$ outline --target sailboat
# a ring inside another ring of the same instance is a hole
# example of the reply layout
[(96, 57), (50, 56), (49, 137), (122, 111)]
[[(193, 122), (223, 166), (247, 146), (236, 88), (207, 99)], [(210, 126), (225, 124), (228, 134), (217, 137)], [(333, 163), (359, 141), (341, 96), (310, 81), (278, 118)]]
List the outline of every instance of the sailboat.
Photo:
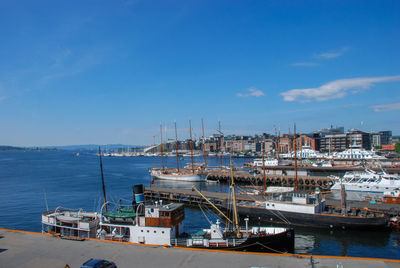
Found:
[(190, 126), (190, 144), (192, 160), (191, 170), (185, 169), (180, 169), (179, 166), (178, 142), (177, 136), (176, 121), (175, 124), (175, 137), (176, 135), (175, 143), (177, 167), (176, 169), (164, 168), (164, 163), (163, 159), (164, 155), (163, 153), (162, 132), (162, 126), (160, 126), (161, 134), (161, 144), (160, 146), (161, 154), (162, 168), (153, 168), (149, 171), (151, 176), (155, 178), (164, 180), (183, 181), (188, 181), (193, 182), (202, 181), (206, 180), (206, 176), (203, 175), (198, 172), (195, 172), (193, 160), (193, 152), (192, 147), (193, 145), (192, 140), (191, 127), (191, 123), (189, 120)]
[(190, 236), (191, 242), (188, 246), (190, 247), (227, 250), (240, 251), (265, 252), (281, 253), (286, 252), (294, 253), (294, 231), (292, 228), (272, 227), (248, 227), (248, 218), (245, 218), (245, 228), (240, 228), (238, 213), (236, 206), (236, 202), (235, 185), (231, 158), (230, 157), (231, 183), (230, 187), (232, 196), (233, 218), (232, 220), (220, 210), (210, 201), (193, 185), (191, 189), (195, 191), (223, 216), (227, 223), (224, 229), (222, 226), (220, 220), (217, 220), (215, 224), (211, 224), (210, 229), (205, 229)]

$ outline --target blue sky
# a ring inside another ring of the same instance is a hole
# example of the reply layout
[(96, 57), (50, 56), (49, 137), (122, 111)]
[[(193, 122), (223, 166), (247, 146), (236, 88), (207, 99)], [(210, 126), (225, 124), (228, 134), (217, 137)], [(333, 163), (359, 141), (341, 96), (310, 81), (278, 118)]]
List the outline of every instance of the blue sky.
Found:
[(166, 126), (168, 136), (173, 137), (173, 124), (176, 119), (180, 138), (187, 138), (190, 118), (196, 136), (201, 135), (201, 118), (203, 118), (207, 135), (215, 133), (220, 119), (224, 134), (252, 134), (266, 132), (273, 133), (279, 126), (284, 133), (296, 122), (298, 131), (303, 132), (334, 126), (357, 128), (367, 131), (391, 130), (400, 135), (400, 1), (148, 1), (110, 1), (0, 1), (0, 10), (0, 144), (35, 146), (99, 143), (151, 144), (155, 135), (159, 136), (160, 121)]

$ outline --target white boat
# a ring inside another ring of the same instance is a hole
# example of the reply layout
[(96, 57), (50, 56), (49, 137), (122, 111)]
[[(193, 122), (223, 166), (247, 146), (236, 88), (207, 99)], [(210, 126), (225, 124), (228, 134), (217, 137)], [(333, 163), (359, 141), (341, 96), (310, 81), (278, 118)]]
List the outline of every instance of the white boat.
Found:
[[(301, 149), (297, 150), (296, 155), (297, 158), (300, 159), (324, 159), (328, 157), (328, 155), (319, 152), (311, 149), (311, 147), (307, 146), (303, 146)], [(294, 151), (291, 151), (291, 152), (284, 154), (280, 154), (280, 157), (289, 159), (294, 158), (295, 154)]]
[(198, 181), (204, 181), (206, 180), (206, 176), (196, 173), (192, 173), (189, 171), (182, 171), (182, 170), (178, 172), (177, 170), (170, 171), (168, 170), (163, 170), (159, 168), (152, 168), (150, 171), (150, 175), (155, 178), (164, 180), (185, 181), (195, 182)]
[(341, 178), (336, 178), (335, 183), (331, 188), (331, 190), (341, 190), (341, 184), (343, 184), (347, 192), (348, 191), (373, 192), (383, 193), (387, 191), (393, 191), (397, 188), (400, 188), (400, 177), (395, 175), (391, 175), (384, 172), (379, 173), (369, 169), (365, 169), (365, 170), (361, 172), (357, 172), (353, 171), (352, 172), (348, 172)]
[(356, 148), (358, 149), (348, 149), (344, 151), (337, 153), (336, 152), (333, 156), (334, 159), (341, 159), (352, 160), (350, 159), (357, 160), (375, 160), (386, 159), (385, 157), (377, 155), (372, 151), (368, 151), (364, 149), (360, 149)]
[[(265, 158), (264, 161), (264, 166), (278, 166), (278, 160), (274, 158)], [(262, 159), (255, 159), (253, 162), (253, 167), (262, 167), (263, 165)], [(290, 165), (289, 161), (281, 159), (279, 161), (279, 165), (281, 166), (285, 166)]]

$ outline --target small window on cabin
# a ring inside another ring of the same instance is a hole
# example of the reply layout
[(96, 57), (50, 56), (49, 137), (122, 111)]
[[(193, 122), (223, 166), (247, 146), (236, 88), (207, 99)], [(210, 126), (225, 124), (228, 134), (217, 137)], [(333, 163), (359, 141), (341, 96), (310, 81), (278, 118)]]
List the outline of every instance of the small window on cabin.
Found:
[(149, 233), (149, 230), (147, 230), (147, 233)]
[(153, 213), (154, 212), (154, 208), (151, 208), (151, 212)]
[(166, 232), (162, 231), (162, 235), (163, 234)]
[(156, 233), (156, 231), (153, 232)]
[(143, 232), (143, 230), (140, 231)]

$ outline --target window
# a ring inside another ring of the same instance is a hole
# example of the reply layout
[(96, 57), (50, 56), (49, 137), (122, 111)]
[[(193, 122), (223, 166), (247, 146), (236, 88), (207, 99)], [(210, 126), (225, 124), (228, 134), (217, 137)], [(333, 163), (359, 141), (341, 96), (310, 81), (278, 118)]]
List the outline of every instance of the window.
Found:
[(162, 231), (162, 235), (163, 234), (166, 232)]
[(149, 230), (147, 230), (147, 233), (149, 233)]
[(156, 233), (156, 231), (153, 232)]
[(143, 232), (143, 230), (140, 231)]

